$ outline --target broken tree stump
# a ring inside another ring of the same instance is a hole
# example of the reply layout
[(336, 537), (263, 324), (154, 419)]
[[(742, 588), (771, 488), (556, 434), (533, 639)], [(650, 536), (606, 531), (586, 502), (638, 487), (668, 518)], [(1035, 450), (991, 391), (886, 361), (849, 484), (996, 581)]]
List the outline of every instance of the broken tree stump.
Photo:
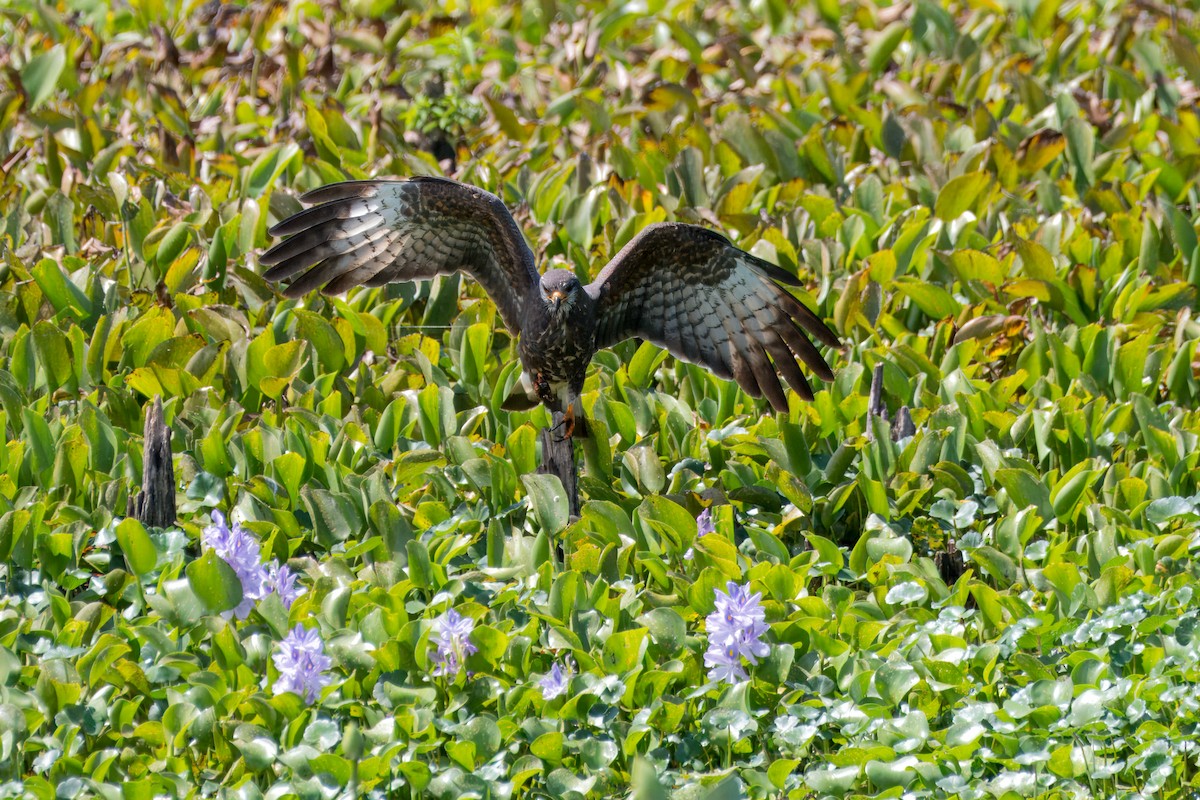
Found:
[(142, 490), (130, 498), (127, 507), (127, 516), (135, 517), (147, 526), (164, 528), (173, 526), (176, 521), (175, 481), (169, 432), (164, 421), (161, 396), (156, 396), (146, 415), (144, 430), (144, 445)]
[[(884, 366), (882, 362), (878, 362), (874, 368), (870, 386), (868, 412), (873, 417), (880, 417), (886, 422), (888, 418), (887, 408), (883, 398), (883, 376)], [(868, 436), (872, 435), (869, 429)]]
[[(879, 417), (885, 422), (889, 422), (889, 417), (886, 404), (883, 398), (883, 379), (884, 365), (880, 361), (874, 367), (870, 389), (868, 411), (872, 417)], [(891, 424), (890, 434), (893, 442), (915, 434), (915, 427), (908, 406), (903, 404), (897, 411), (896, 418)], [(867, 435), (869, 439), (874, 439), (874, 427), (868, 427)]]
[(578, 487), (578, 475), (574, 449), (574, 441), (570, 438), (560, 438), (557, 432), (562, 430), (563, 414), (555, 411), (552, 416), (552, 426), (540, 431), (539, 438), (541, 446), (542, 456), (538, 469), (539, 473), (555, 475), (559, 478), (568, 497), (571, 517), (576, 518), (580, 515), (580, 505)]

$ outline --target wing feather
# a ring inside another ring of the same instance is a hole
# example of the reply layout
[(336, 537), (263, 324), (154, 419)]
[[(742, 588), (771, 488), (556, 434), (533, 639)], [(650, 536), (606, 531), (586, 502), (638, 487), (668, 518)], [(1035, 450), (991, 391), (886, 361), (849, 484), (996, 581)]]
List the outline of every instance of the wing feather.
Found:
[(829, 347), (839, 347), (838, 337), (822, 320), (782, 285), (799, 285), (798, 278), (731, 245), (723, 236), (701, 227), (675, 223), (661, 223), (647, 227), (612, 260), (586, 290), (597, 302), (597, 347), (606, 347), (633, 336), (649, 339), (680, 358), (704, 365), (721, 377), (733, 377), (750, 396), (765, 396), (776, 410), (787, 411), (787, 397), (779, 375), (802, 397), (811, 400), (813, 392), (800, 364), (824, 381), (832, 380), (834, 374), (810, 336)]
[(539, 281), (533, 255), (514, 219), (499, 198), (480, 189), (446, 179), (419, 177), (402, 180), (351, 181), (324, 186), (301, 196), (301, 201), (317, 204), (277, 224), (270, 231), (272, 235), (289, 237), (261, 255), (258, 262), (270, 268), (263, 275), (270, 281), (291, 280), (283, 293), (293, 298), (318, 288), (325, 294), (338, 294), (358, 285), (377, 286), (392, 282), (407, 282), (462, 271), (476, 279), (493, 299), (508, 330), (519, 334), (525, 301)]

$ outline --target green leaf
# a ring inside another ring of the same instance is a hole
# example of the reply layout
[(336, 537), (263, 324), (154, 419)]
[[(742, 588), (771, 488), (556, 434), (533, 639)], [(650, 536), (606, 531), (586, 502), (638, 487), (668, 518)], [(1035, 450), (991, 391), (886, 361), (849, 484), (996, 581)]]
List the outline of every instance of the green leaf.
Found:
[(460, 362), (462, 366), (463, 380), (470, 385), (475, 386), (479, 385), (487, 374), (491, 343), (492, 328), (490, 324), (481, 322), (469, 326), (462, 338), (460, 349)]
[(639, 755), (634, 758), (631, 779), (631, 800), (668, 800), (667, 791), (660, 781), (653, 763)]
[(644, 627), (632, 630), (616, 632), (610, 635), (604, 645), (603, 656), (603, 663), (606, 671), (612, 674), (621, 675), (630, 671), (640, 662), (645, 652), (647, 631)]
[(1093, 478), (1092, 459), (1088, 458), (1082, 461), (1070, 469), (1058, 482), (1050, 493), (1049, 497), (1056, 518), (1065, 521), (1072, 519), (1075, 511), (1084, 494), (1090, 485)]
[(28, 407), (21, 410), (21, 416), (26, 440), (30, 446), (34, 468), (39, 474), (53, 466), (55, 455), (55, 446), (54, 439), (49, 427), (44, 418)]
[(301, 489), (301, 499), (312, 520), (314, 530), (317, 540), (328, 546), (357, 537), (361, 532), (364, 525), (362, 514), (358, 507), (345, 495), (307, 485)]
[(93, 314), (93, 305), (91, 299), (72, 282), (59, 264), (48, 258), (43, 258), (30, 271), (39, 287), (53, 306), (56, 312), (68, 312), (77, 320), (88, 318)]
[(29, 99), (29, 109), (35, 109), (51, 96), (55, 90), (66, 63), (66, 53), (63, 44), (58, 44), (49, 50), (31, 59), (21, 71), (21, 82)]
[(687, 632), (687, 626), (682, 616), (670, 606), (652, 609), (637, 619), (649, 631), (655, 645), (659, 648), (668, 656), (675, 654), (684, 644)]
[(989, 254), (975, 250), (962, 250), (951, 253), (950, 264), (962, 281), (982, 281), (998, 286), (1005, 280), (1007, 276), (1005, 271), (997, 260)]
[(66, 337), (58, 326), (46, 321), (39, 321), (34, 326), (31, 334), (38, 361), (45, 373), (47, 390), (54, 391), (62, 386), (74, 391), (78, 389), (70, 345)]
[(669, 354), (666, 350), (658, 347), (651, 342), (644, 340), (630, 360), (627, 370), (631, 383), (638, 388), (645, 388), (649, 386), (652, 374)]
[(233, 609), (242, 602), (243, 594), (241, 582), (233, 568), (213, 550), (209, 549), (199, 558), (193, 561), (187, 566), (185, 571), (190, 588), (211, 613), (219, 613)]
[(645, 498), (638, 508), (638, 515), (662, 537), (680, 551), (697, 536), (697, 523), (690, 513), (674, 502), (660, 495), (652, 495)]
[(971, 558), (977, 562), (985, 572), (998, 582), (1001, 587), (1007, 587), (1015, 581), (1017, 576), (1017, 568), (1015, 562), (1006, 554), (989, 545), (984, 545), (970, 550)]
[(897, 277), (894, 282), (895, 288), (915, 303), (926, 315), (935, 320), (939, 320), (949, 317), (956, 317), (961, 311), (960, 305), (947, 290), (935, 284), (911, 277)]
[(156, 262), (163, 273), (173, 264), (190, 242), (191, 236), (191, 227), (185, 222), (179, 222), (169, 229), (159, 242), (155, 257)]
[(436, 588), (437, 583), (428, 549), (424, 543), (416, 540), (411, 540), (405, 543), (409, 580), (416, 586), (422, 588)]
[(477, 647), (477, 652), (473, 657), (478, 659), (486, 665), (495, 665), (501, 660), (508, 646), (509, 638), (505, 633), (490, 626), (484, 625), (477, 625), (473, 630), (470, 636), (470, 640)]
[(552, 536), (562, 532), (566, 527), (569, 517), (569, 501), (561, 482), (557, 476), (545, 474), (523, 474), (521, 479), (527, 491), (534, 518), (540, 530)]
[(273, 185), (292, 158), (300, 153), (299, 145), (292, 143), (284, 145), (278, 145), (270, 147), (257, 158), (246, 174), (245, 193), (247, 197), (258, 198)]
[(879, 74), (886, 66), (891, 56), (912, 26), (908, 22), (897, 21), (890, 24), (876, 34), (866, 48), (867, 68), (872, 74)]
[(939, 192), (935, 205), (935, 216), (947, 222), (953, 221), (970, 209), (992, 180), (985, 172), (974, 172), (958, 176), (949, 181)]
[(536, 433), (531, 425), (523, 424), (508, 435), (506, 442), (506, 450), (513, 467), (520, 474), (532, 473), (537, 467)]
[(1067, 143), (1067, 152), (1075, 177), (1077, 185), (1086, 188), (1095, 183), (1094, 160), (1094, 139), (1095, 135), (1092, 126), (1082, 119), (1074, 116), (1066, 121), (1064, 132)]
[(1049, 492), (1045, 485), (1033, 474), (1023, 469), (1005, 468), (996, 471), (996, 478), (1018, 509), (1034, 506), (1043, 520), (1051, 520), (1053, 513)]
[(158, 552), (142, 523), (134, 518), (125, 518), (116, 527), (116, 537), (131, 571), (140, 577), (150, 573), (157, 566)]

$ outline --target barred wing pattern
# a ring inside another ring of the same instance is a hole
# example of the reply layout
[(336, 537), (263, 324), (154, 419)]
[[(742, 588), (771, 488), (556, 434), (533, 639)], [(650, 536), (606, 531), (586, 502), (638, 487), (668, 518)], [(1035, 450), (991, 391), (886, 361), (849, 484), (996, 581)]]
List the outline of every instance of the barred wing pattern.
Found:
[(821, 380), (833, 380), (832, 371), (806, 333), (832, 348), (840, 346), (836, 335), (810, 310), (779, 284), (800, 285), (795, 277), (777, 267), (731, 245), (722, 235), (701, 227), (675, 223), (661, 223), (648, 227), (630, 241), (586, 289), (597, 302), (597, 348), (608, 347), (630, 337), (641, 337), (669, 350), (674, 356), (704, 366), (722, 378), (735, 380), (750, 396), (766, 396), (775, 410), (787, 411), (788, 405), (779, 372), (803, 399), (812, 400), (812, 390), (800, 366), (801, 361)]
[(259, 263), (271, 267), (263, 276), (272, 282), (292, 278), (284, 293), (295, 298), (319, 287), (325, 294), (337, 294), (359, 285), (374, 287), (392, 282), (421, 280), (462, 270), (478, 281), (496, 304), (505, 325), (513, 334), (520, 333), (525, 303), (539, 281), (533, 255), (515, 221), (499, 198), (481, 189), (442, 178), (418, 177), (405, 180), (351, 181), (324, 186), (300, 197), (303, 202), (317, 204), (271, 228), (272, 236), (290, 236), (260, 256)]

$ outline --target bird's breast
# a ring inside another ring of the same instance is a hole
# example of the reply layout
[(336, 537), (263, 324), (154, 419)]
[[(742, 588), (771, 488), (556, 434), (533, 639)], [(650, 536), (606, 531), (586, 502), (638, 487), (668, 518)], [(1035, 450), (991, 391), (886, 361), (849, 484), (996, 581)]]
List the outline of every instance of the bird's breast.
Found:
[(535, 374), (539, 373), (552, 383), (579, 381), (594, 352), (595, 333), (593, 321), (579, 314), (553, 315), (547, 312), (535, 316), (522, 331), (519, 350), (523, 364), (528, 372)]

